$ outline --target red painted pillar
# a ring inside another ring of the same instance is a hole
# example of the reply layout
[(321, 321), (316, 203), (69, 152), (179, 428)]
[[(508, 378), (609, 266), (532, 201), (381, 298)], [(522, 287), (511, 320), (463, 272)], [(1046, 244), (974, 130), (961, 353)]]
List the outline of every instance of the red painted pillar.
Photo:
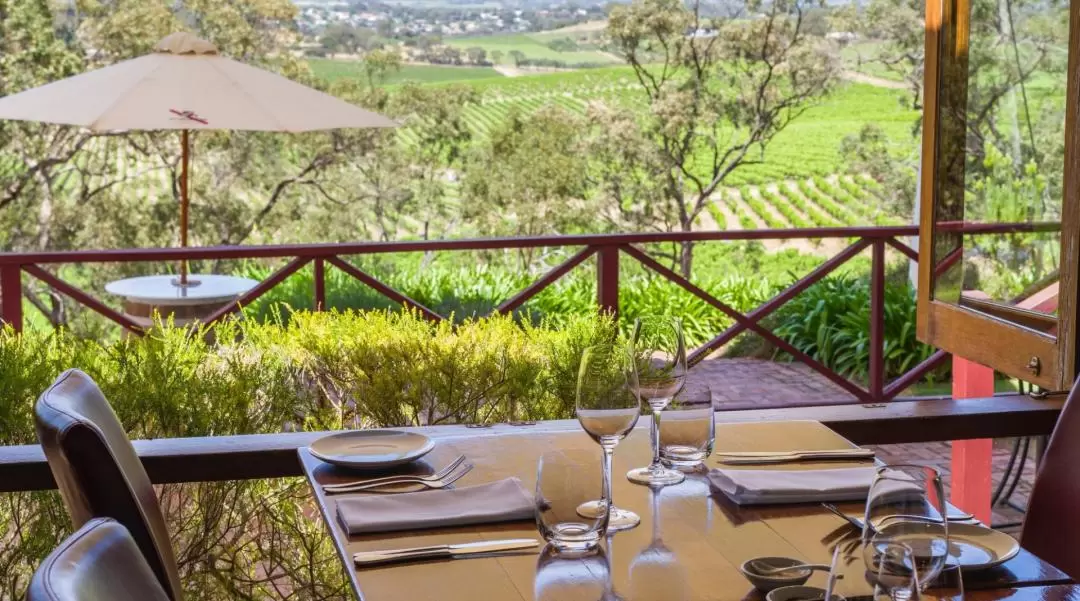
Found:
[[(951, 476), (951, 502), (959, 508), (972, 514), (988, 525), (991, 521), (992, 473), (992, 439), (972, 439), (952, 442)], [(993, 369), (953, 355), (953, 398), (991, 397), (994, 392), (994, 373)]]

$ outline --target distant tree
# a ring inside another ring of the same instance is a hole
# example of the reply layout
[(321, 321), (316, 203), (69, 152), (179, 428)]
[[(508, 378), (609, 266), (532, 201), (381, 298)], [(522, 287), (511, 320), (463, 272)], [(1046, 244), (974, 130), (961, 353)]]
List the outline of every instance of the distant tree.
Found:
[(391, 38), (394, 36), (395, 24), (393, 17), (378, 21), (376, 28), (377, 33), (384, 38)]
[[(762, 5), (763, 15), (757, 18), (728, 20), (705, 17), (698, 1), (687, 5), (681, 0), (634, 0), (633, 4), (616, 6), (611, 11), (607, 33), (615, 47), (630, 65), (637, 81), (637, 91), (649, 105), (649, 109), (636, 123), (623, 125), (642, 129), (638, 138), (651, 147), (643, 165), (662, 187), (662, 197), (647, 199), (659, 205), (646, 212), (659, 216), (652, 227), (689, 231), (719, 186), (740, 166), (761, 162), (764, 151), (773, 138), (830, 90), (839, 77), (839, 63), (823, 39), (808, 35), (803, 27), (806, 10), (818, 4), (812, 0), (790, 0)], [(676, 249), (676, 261), (685, 276), (692, 274), (693, 243), (687, 243)]]
[(516, 65), (520, 65), (524, 61), (526, 57), (522, 51), (516, 49), (509, 51), (509, 55)]
[(331, 53), (339, 53), (356, 54), (358, 50), (365, 46), (365, 42), (374, 34), (368, 29), (366, 33), (350, 25), (335, 22), (327, 27), (320, 39), (320, 45), (327, 51)]
[[(585, 125), (580, 116), (556, 106), (548, 106), (530, 115), (514, 112), (490, 133), (489, 137), (470, 153), (462, 186), (464, 216), (496, 235), (532, 235), (566, 233), (590, 227), (596, 222), (595, 214), (585, 199), (587, 187), (586, 170), (589, 158), (583, 155), (581, 141)], [(523, 251), (523, 266), (531, 262), (531, 252)]]
[(443, 63), (459, 65), (463, 63), (463, 53), (461, 49), (456, 47), (447, 45), (442, 47), (440, 55)]
[(466, 54), (468, 57), (470, 62), (476, 65), (482, 65), (486, 63), (487, 53), (485, 49), (481, 47), (471, 47), (466, 49)]
[(491, 61), (495, 64), (501, 64), (503, 56), (504, 56), (502, 50), (494, 50), (490, 53)]
[(384, 83), (391, 74), (400, 71), (402, 64), (401, 56), (396, 50), (373, 50), (366, 53), (363, 58), (363, 68), (368, 85), (373, 87)]

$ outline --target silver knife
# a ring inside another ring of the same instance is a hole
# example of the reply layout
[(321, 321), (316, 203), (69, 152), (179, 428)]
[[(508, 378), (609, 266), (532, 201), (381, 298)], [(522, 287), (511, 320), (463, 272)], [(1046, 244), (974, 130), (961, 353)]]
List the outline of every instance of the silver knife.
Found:
[(721, 457), (748, 458), (798, 457), (829, 457), (833, 456), (840, 457), (874, 457), (875, 452), (871, 449), (852, 448), (848, 449), (815, 450), (809, 451), (715, 451), (714, 454)]
[(358, 552), (353, 555), (354, 563), (358, 566), (371, 565), (419, 559), (436, 558), (455, 558), (473, 555), (534, 548), (539, 545), (539, 541), (535, 539), (508, 539), (506, 540), (487, 541), (472, 543), (435, 545), (430, 546), (378, 551)]
[(849, 451), (824, 451), (780, 454), (774, 453), (764, 453), (758, 454), (718, 453), (718, 461), (723, 464), (736, 465), (771, 464), (818, 460), (857, 460), (872, 459), (876, 456), (872, 450), (853, 450)]

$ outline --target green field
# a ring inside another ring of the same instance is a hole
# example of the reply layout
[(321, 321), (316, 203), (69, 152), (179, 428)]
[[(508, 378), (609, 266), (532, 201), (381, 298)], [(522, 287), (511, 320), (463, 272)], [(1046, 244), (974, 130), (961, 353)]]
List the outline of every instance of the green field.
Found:
[[(386, 84), (398, 84), (407, 82), (430, 83), (460, 81), (502, 77), (501, 73), (490, 67), (470, 67), (431, 65), (403, 65), (399, 71), (389, 74)], [(361, 61), (348, 60), (312, 58), (307, 60), (315, 75), (328, 81), (333, 81), (341, 78), (364, 77)]]
[[(730, 176), (730, 185), (758, 184), (794, 178), (830, 175), (844, 170), (838, 148), (845, 137), (857, 133), (866, 123), (875, 123), (882, 127), (900, 153), (915, 151), (917, 145), (910, 132), (918, 117), (918, 113), (907, 109), (896, 100), (902, 91), (861, 84), (842, 84), (829, 96), (797, 118), (771, 142), (763, 155), (754, 157), (760, 164), (747, 165)], [(468, 82), (481, 93), (481, 102), (467, 109), (469, 125), (476, 136), (483, 137), (514, 111), (529, 113), (549, 105), (556, 105), (580, 114), (584, 112), (587, 103), (598, 100), (620, 105), (630, 110), (643, 110), (645, 105), (630, 69), (626, 67), (612, 67), (511, 78), (489, 79)], [(409, 137), (406, 129), (402, 135)]]
[[(581, 63), (592, 63), (615, 64), (619, 61), (613, 56), (586, 48), (576, 51), (556, 51), (546, 45), (551, 39), (550, 35), (540, 34), (535, 36), (528, 34), (508, 34), (472, 37), (453, 37), (444, 40), (446, 44), (460, 48), (480, 47), (487, 51), (490, 61), (492, 52), (499, 51), (503, 54), (500, 61), (503, 64), (514, 64), (514, 60), (508, 54), (516, 49), (521, 52), (529, 59), (544, 59), (561, 61), (568, 64)], [(570, 33), (563, 37), (574, 37)]]

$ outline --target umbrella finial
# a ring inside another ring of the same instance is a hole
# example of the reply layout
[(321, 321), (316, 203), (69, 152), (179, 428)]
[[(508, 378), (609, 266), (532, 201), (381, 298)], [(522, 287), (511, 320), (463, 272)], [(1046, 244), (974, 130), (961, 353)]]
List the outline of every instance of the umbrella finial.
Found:
[(218, 49), (213, 44), (187, 32), (175, 32), (166, 36), (155, 45), (154, 51), (160, 53), (179, 54), (212, 55), (218, 54)]

